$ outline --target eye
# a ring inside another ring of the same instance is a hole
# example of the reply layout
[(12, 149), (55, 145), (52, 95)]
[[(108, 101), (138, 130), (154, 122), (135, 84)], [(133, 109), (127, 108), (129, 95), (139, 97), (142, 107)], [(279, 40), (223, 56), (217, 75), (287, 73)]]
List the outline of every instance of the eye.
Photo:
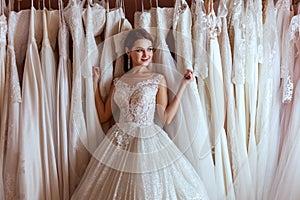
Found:
[(144, 52), (143, 51), (143, 49), (141, 48), (133, 50), (138, 53)]
[(155, 49), (152, 47), (151, 47), (147, 48), (148, 53), (149, 52), (151, 52)]

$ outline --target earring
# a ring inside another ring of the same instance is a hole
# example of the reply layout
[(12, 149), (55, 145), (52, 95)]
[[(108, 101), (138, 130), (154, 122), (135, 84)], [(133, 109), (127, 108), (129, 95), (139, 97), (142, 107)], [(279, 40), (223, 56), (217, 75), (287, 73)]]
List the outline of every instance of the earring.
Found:
[(127, 66), (128, 70), (131, 68), (131, 60), (130, 62), (131, 59), (129, 55), (128, 57), (128, 68)]

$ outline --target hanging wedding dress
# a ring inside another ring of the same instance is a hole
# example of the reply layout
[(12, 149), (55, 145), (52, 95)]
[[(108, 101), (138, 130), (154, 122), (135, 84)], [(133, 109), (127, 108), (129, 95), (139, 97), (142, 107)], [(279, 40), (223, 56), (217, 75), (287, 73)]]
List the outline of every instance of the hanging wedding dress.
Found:
[[(55, 163), (51, 163), (48, 165), (56, 165), (56, 169), (59, 167), (57, 157), (58, 159), (58, 141), (60, 141), (57, 134), (56, 119), (56, 103), (57, 85), (56, 87), (57, 79), (57, 59), (54, 50), (56, 46), (56, 42), (58, 30), (58, 10), (54, 10), (48, 11), (44, 4), (42, 12), (42, 20), (43, 34), (41, 50), (40, 51), (41, 69), (44, 82), (45, 97), (42, 103), (45, 109), (44, 116), (45, 114), (46, 129), (50, 137), (53, 142), (53, 147), (50, 147), (54, 152)], [(54, 185), (55, 190), (51, 192), (59, 192), (59, 177), (57, 172), (52, 176), (57, 178), (57, 185)], [(60, 197), (60, 192), (56, 195)]]
[[(246, 126), (244, 87), (244, 83), (245, 49), (245, 36), (243, 32), (244, 23), (243, 19), (243, 2), (239, 0), (229, 2), (228, 6), (228, 35), (231, 48), (232, 59), (231, 63), (225, 65), (223, 68), (228, 68), (231, 64), (232, 68), (231, 75), (226, 75), (224, 78), (226, 87), (228, 84), (233, 83), (232, 91), (234, 96), (231, 100), (229, 98), (227, 103), (234, 102), (236, 109), (232, 106), (228, 108), (227, 113), (228, 117), (227, 121), (227, 127), (230, 132), (227, 132), (229, 139), (229, 145), (232, 162), (232, 169), (235, 195), (236, 199), (246, 199), (250, 200), (254, 199), (255, 183), (254, 179), (252, 178), (256, 176), (255, 168), (256, 166), (256, 160), (255, 153), (251, 153), (256, 149), (248, 149)], [(227, 77), (230, 81), (230, 83), (227, 82)], [(230, 86), (227, 88), (230, 93)], [(230, 126), (234, 129), (229, 130)], [(233, 123), (235, 123), (230, 125), (228, 123)], [(231, 114), (231, 120), (229, 117)], [(253, 141), (251, 138), (249, 141)]]
[[(92, 74), (92, 66), (99, 66), (99, 61), (100, 57), (97, 45), (95, 39), (94, 34), (94, 25), (93, 21), (95, 17), (101, 22), (100, 25), (104, 25), (105, 17), (105, 9), (97, 4), (92, 8), (92, 1), (88, 1), (84, 12), (83, 13), (85, 31), (85, 53), (84, 51), (85, 57), (81, 60), (82, 72), (82, 82), (83, 86), (82, 95), (82, 102), (84, 117), (86, 125), (86, 130), (88, 134), (87, 143), (87, 147), (90, 152), (94, 152), (104, 136), (100, 122), (98, 118), (95, 102), (94, 90)], [(98, 5), (97, 11), (96, 9), (96, 5)], [(98, 29), (103, 27), (95, 27)], [(94, 15), (98, 12), (98, 15)]]
[(46, 7), (44, 7), (42, 13), (42, 18), (43, 34), (41, 50), (40, 51), (41, 67), (44, 83), (46, 97), (43, 103), (45, 107), (45, 114), (47, 118), (47, 122), (49, 125), (48, 130), (55, 143), (55, 157), (58, 157), (57, 150), (57, 146), (58, 138), (56, 130), (57, 130), (55, 121), (56, 115), (55, 109), (56, 107), (56, 97), (57, 89), (56, 85), (57, 67), (57, 59), (55, 55), (54, 50), (55, 46), (52, 46), (53, 42), (49, 36), (49, 35), (53, 35), (56, 43), (58, 28), (58, 10), (48, 11)]
[(73, 51), (72, 80), (71, 103), (70, 111), (69, 132), (69, 147), (68, 145), (69, 157), (70, 194), (72, 194), (79, 182), (87, 166), (90, 159), (91, 153), (88, 148), (91, 145), (88, 143), (91, 139), (87, 130), (84, 115), (82, 102), (84, 89), (83, 88), (82, 72), (85, 66), (80, 65), (84, 59), (85, 55), (82, 51), (84, 48), (84, 32), (82, 18), (82, 9), (85, 1), (71, 0), (68, 5), (64, 9), (64, 16), (72, 37), (73, 43)]
[(158, 85), (163, 77), (161, 74), (152, 74), (148, 77), (135, 83), (133, 81), (135, 76), (129, 73), (126, 78), (122, 78), (114, 80), (115, 88), (113, 96), (113, 100), (120, 110), (120, 116), (118, 121), (108, 132), (105, 138), (96, 151), (78, 188), (73, 194), (72, 199), (129, 199), (163, 199), (167, 200), (184, 199), (208, 199), (207, 195), (201, 180), (190, 164), (170, 139), (168, 135), (158, 126), (154, 122), (156, 102), (156, 96), (158, 89)]
[(259, 63), (258, 58), (258, 34), (256, 26), (256, 20), (257, 14), (255, 8), (254, 0), (250, 0), (246, 2), (244, 22), (245, 26), (244, 30), (245, 38), (245, 67), (244, 65), (245, 73), (245, 100), (246, 122), (246, 138), (250, 170), (252, 175), (256, 174), (257, 164), (257, 149), (255, 131), (257, 102), (258, 84), (258, 67)]
[(290, 68), (290, 73), (293, 73), (294, 83), (296, 83), (293, 98), (291, 104), (291, 110), (290, 119), (287, 128), (284, 133), (286, 138), (283, 141), (282, 149), (280, 155), (280, 159), (278, 163), (276, 171), (276, 175), (273, 181), (273, 185), (272, 189), (269, 194), (271, 199), (292, 199), (290, 200), (298, 199), (300, 194), (298, 189), (300, 175), (298, 171), (299, 165), (299, 160), (296, 155), (299, 155), (300, 146), (299, 141), (300, 130), (299, 123), (299, 116), (300, 88), (300, 69), (299, 71), (300, 59), (299, 53), (300, 47), (300, 39), (299, 35), (300, 31), (300, 16), (299, 14), (292, 17), (291, 21), (286, 37), (289, 50), (288, 55), (288, 64), (294, 67)]
[[(203, 116), (206, 117), (205, 121), (207, 121), (210, 111), (210, 105), (207, 91), (207, 82), (206, 82), (208, 75), (208, 39), (207, 18), (203, 0), (198, 0), (193, 2), (191, 6), (192, 11), (193, 23), (192, 31), (193, 37), (194, 65), (194, 73), (197, 78), (197, 84), (200, 100), (203, 110)], [(202, 157), (200, 167), (201, 165), (202, 170), (197, 170), (201, 177), (204, 183), (209, 195), (209, 199), (217, 199), (217, 193), (213, 191), (217, 190), (216, 189), (215, 169), (212, 153), (212, 151), (208, 151), (206, 156)]]
[[(1, 9), (0, 24), (0, 94), (2, 98), (4, 96), (5, 80), (6, 76), (5, 78), (6, 73), (5, 72), (6, 54), (7, 28), (7, 20), (4, 11), (5, 4), (4, 6), (5, 1), (1, 1), (1, 6), (0, 11)], [(0, 113), (2, 113), (3, 104), (3, 100), (1, 97), (0, 102)], [(0, 122), (1, 120), (1, 114), (0, 116)], [(1, 128), (1, 124), (0, 126)]]
[(291, 19), (293, 15), (293, 11), (291, 11), (291, 0), (279, 0), (276, 4), (276, 8), (277, 12), (276, 17), (277, 26), (280, 49), (280, 56), (281, 78), (282, 102), (280, 114), (280, 121), (281, 119), (280, 125), (281, 131), (279, 149), (279, 157), (281, 151), (282, 145), (284, 141), (285, 135), (286, 135), (289, 123), (290, 115), (292, 111), (292, 102), (294, 82), (293, 77), (292, 71), (294, 66), (289, 66), (289, 55), (288, 57), (289, 52), (286, 48), (290, 49), (288, 45), (288, 32)]
[(193, 23), (192, 32), (193, 41), (194, 71), (195, 76), (197, 79), (197, 84), (198, 90), (200, 97), (201, 103), (206, 116), (208, 117), (210, 112), (209, 109), (209, 101), (208, 96), (207, 85), (205, 81), (208, 75), (208, 52), (207, 54), (208, 47), (208, 43), (207, 41), (208, 37), (208, 33), (206, 27), (206, 13), (203, 0), (196, 0), (198, 1), (193, 1), (191, 6)]
[(0, 154), (0, 199), (4, 199), (4, 187), (3, 180), (4, 157), (6, 136), (6, 132), (2, 131), (1, 132), (2, 126), (2, 120), (3, 122), (4, 129), (6, 128), (6, 124), (7, 106), (8, 102), (6, 98), (5, 99), (6, 93), (5, 84), (8, 84), (8, 81), (5, 79), (8, 79), (8, 72), (6, 69), (6, 56), (7, 34), (7, 20), (4, 12), (5, 6), (5, 2), (1, 0), (0, 9), (1, 13), (0, 20), (0, 94), (2, 98), (0, 100)]
[(20, 157), (20, 137), (19, 124), (21, 104), (21, 93), (19, 77), (17, 65), (17, 59), (21, 59), (17, 57), (16, 58), (15, 49), (19, 48), (19, 45), (26, 41), (28, 38), (30, 15), (30, 10), (23, 10), (19, 12), (9, 11), (8, 24), (7, 49), (6, 70), (6, 77), (5, 90), (3, 98), (5, 108), (2, 113), (1, 130), (1, 137), (4, 136), (6, 141), (4, 158), (3, 163), (3, 176), (4, 186), (3, 199), (15, 199), (20, 198), (20, 184), (18, 181), (20, 172), (19, 171), (20, 165), (19, 161)]
[[(38, 41), (34, 33), (37, 33), (35, 28), (41, 29), (41, 27), (36, 26), (35, 20), (42, 20), (41, 15), (37, 14), (37, 13), (33, 6), (33, 2), (31, 2), (30, 25), (28, 43), (28, 48), (26, 53), (22, 89), (22, 103), (20, 117), (20, 161), (19, 159), (21, 173), (19, 177), (20, 191), (20, 196), (25, 199), (59, 199), (58, 182), (56, 162), (53, 137), (46, 113), (48, 112), (45, 107), (46, 99), (45, 87), (41, 69), (41, 65), (36, 40)], [(28, 122), (29, 118), (32, 122)]]
[(280, 128), (279, 111), (281, 104), (281, 97), (279, 84), (280, 82), (280, 53), (276, 22), (276, 11), (274, 5), (273, 0), (264, 1), (265, 21), (263, 29), (264, 41), (263, 45), (264, 59), (262, 64), (259, 69), (258, 98), (256, 121), (257, 156), (257, 175), (256, 179), (257, 181), (256, 188), (257, 186), (256, 199), (269, 199), (268, 194), (271, 186), (272, 178), (274, 176), (277, 163)]
[(209, 41), (208, 53), (209, 57), (208, 68), (208, 81), (207, 79), (210, 100), (211, 112), (209, 121), (210, 125), (211, 140), (212, 146), (214, 150), (215, 174), (216, 180), (216, 188), (218, 192), (217, 199), (234, 198), (233, 191), (232, 177), (229, 157), (228, 153), (227, 140), (225, 131), (224, 127), (225, 119), (224, 90), (223, 79), (223, 72), (220, 54), (220, 50), (219, 45), (217, 38), (220, 28), (220, 18), (224, 17), (224, 13), (221, 7), (223, 6), (223, 2), (219, 2), (218, 16), (217, 17), (213, 9), (211, 11), (207, 16), (207, 26), (209, 35)]
[(59, 62), (57, 72), (57, 80), (56, 87), (57, 85), (56, 116), (56, 123), (58, 140), (57, 143), (57, 156), (58, 174), (59, 182), (60, 198), (65, 200), (70, 199), (69, 184), (69, 166), (68, 145), (68, 141), (69, 135), (68, 130), (70, 111), (70, 104), (71, 82), (71, 62), (69, 56), (69, 33), (67, 29), (63, 15), (63, 5), (61, 0), (59, 2), (59, 29), (58, 36), (59, 58)]
[[(196, 83), (192, 82), (186, 89), (185, 94), (181, 102), (181, 107), (170, 125), (164, 127), (164, 130), (167, 132), (174, 142), (192, 164), (203, 181), (206, 188), (215, 188), (214, 175), (213, 168), (210, 168), (211, 164), (211, 146), (209, 140), (207, 123), (201, 105)], [(169, 94), (169, 98), (172, 99), (178, 89), (178, 81), (182, 76), (181, 72), (183, 69), (176, 65), (167, 44), (166, 40), (173, 24), (174, 8), (158, 8), (151, 8), (149, 11), (135, 12), (135, 28), (145, 28), (153, 37), (155, 41), (154, 46), (156, 50), (153, 57), (153, 62), (149, 67), (150, 70), (163, 74), (166, 78), (168, 84)]]
[(118, 58), (117, 56), (116, 49), (113, 37), (114, 36), (118, 34), (120, 30), (120, 28), (124, 20), (126, 20), (124, 12), (124, 1), (122, 0), (116, 0), (116, 6), (118, 7), (108, 10), (110, 11), (106, 13), (106, 23), (105, 27), (104, 34), (105, 39), (103, 43), (103, 48), (100, 61), (100, 65), (101, 77), (100, 81), (101, 95), (102, 99), (106, 99), (109, 93), (113, 78), (114, 74), (114, 65), (113, 67), (114, 61)]
[(287, 32), (291, 19), (293, 15), (293, 11), (291, 9), (291, 0), (278, 0), (276, 3), (276, 21), (277, 25), (279, 42), (280, 48), (280, 56), (281, 78), (283, 78), (283, 86), (282, 91), (283, 89), (282, 102), (284, 103), (290, 101), (291, 101), (292, 95), (292, 83), (291, 77), (292, 77), (288, 69), (288, 66), (285, 66), (287, 55), (285, 49), (286, 45), (285, 40), (286, 42)]

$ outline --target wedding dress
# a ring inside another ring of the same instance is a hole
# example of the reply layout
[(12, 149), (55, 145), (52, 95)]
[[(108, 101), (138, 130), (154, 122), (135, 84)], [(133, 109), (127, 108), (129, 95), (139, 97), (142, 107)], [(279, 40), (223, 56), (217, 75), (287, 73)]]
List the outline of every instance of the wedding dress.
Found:
[(114, 68), (113, 64), (116, 60), (118, 57), (113, 37), (119, 33), (120, 29), (121, 26), (124, 20), (126, 20), (124, 11), (123, 10), (123, 1), (120, 0), (115, 2), (120, 6), (109, 10), (110, 11), (106, 13), (106, 21), (104, 33), (105, 40), (103, 42), (102, 52), (100, 60), (101, 79), (100, 80), (101, 95), (102, 99), (106, 99), (109, 93), (113, 78), (114, 74)]
[[(209, 139), (207, 123), (200, 100), (198, 90), (195, 82), (192, 82), (187, 88), (181, 102), (181, 107), (170, 125), (164, 127), (164, 130), (169, 133), (169, 135), (174, 142), (191, 163), (203, 181), (206, 188), (216, 188), (215, 187), (214, 167), (212, 167), (211, 147)], [(148, 11), (138, 12), (135, 13), (135, 28), (144, 28), (151, 34), (155, 41), (154, 46), (156, 50), (153, 56), (153, 62), (149, 67), (150, 70), (163, 74), (167, 80), (169, 92), (169, 99), (173, 99), (178, 89), (178, 81), (182, 76), (182, 66), (176, 65), (175, 61), (172, 56), (166, 40), (173, 24), (174, 8), (158, 8), (152, 8)], [(214, 195), (214, 193), (209, 193), (209, 195)], [(214, 189), (210, 191), (215, 191)]]
[(288, 54), (289, 60), (289, 64), (293, 66), (290, 71), (293, 75), (295, 85), (295, 89), (293, 94), (293, 98), (291, 102), (291, 111), (289, 120), (287, 124), (287, 128), (284, 133), (285, 137), (283, 141), (282, 148), (276, 171), (276, 175), (273, 181), (272, 189), (269, 193), (269, 197), (275, 199), (298, 199), (300, 194), (298, 189), (299, 181), (300, 174), (298, 173), (299, 163), (299, 159), (296, 157), (299, 153), (300, 148), (299, 139), (300, 131), (299, 122), (299, 112), (296, 112), (299, 110), (300, 94), (300, 80), (299, 82), (300, 72), (299, 68), (300, 60), (299, 54), (300, 46), (300, 39), (299, 35), (300, 29), (300, 16), (299, 14), (292, 17), (286, 36), (289, 46), (290, 50)]
[(120, 110), (120, 114), (116, 124), (109, 130), (105, 138), (93, 155), (86, 172), (80, 184), (71, 199), (150, 199), (162, 199), (166, 200), (185, 199), (207, 199), (207, 195), (201, 180), (193, 168), (176, 146), (170, 139), (166, 132), (154, 123), (155, 110), (156, 106), (156, 94), (158, 89), (158, 85), (163, 77), (161, 74), (152, 74), (147, 78), (134, 83), (132, 81), (133, 76), (114, 80), (115, 89), (113, 95), (113, 100)]
[[(0, 104), (0, 157), (0, 189), (0, 199), (4, 199), (4, 195), (5, 195), (4, 191), (3, 176), (4, 162), (3, 164), (4, 159), (5, 147), (6, 136), (6, 132), (2, 131), (2, 127), (3, 126), (4, 130), (6, 128), (6, 124), (7, 106), (8, 105), (7, 96), (5, 93), (6, 90), (4, 85), (9, 83), (5, 80), (9, 78), (8, 75), (8, 70), (6, 70), (6, 58), (7, 36), (7, 19), (4, 13), (5, 2), (1, 1), (0, 9), (1, 13), (0, 20), (0, 94), (2, 98), (1, 97)], [(3, 125), (2, 125), (2, 121), (3, 121)]]
[(294, 66), (289, 64), (290, 59), (289, 55), (290, 51), (289, 28), (290, 23), (293, 16), (293, 12), (290, 8), (291, 4), (291, 0), (279, 0), (276, 4), (276, 11), (277, 9), (276, 18), (278, 34), (280, 49), (280, 60), (281, 76), (281, 80), (282, 100), (283, 104), (281, 105), (280, 118), (281, 119), (280, 124), (281, 131), (279, 149), (279, 157), (280, 155), (281, 149), (284, 142), (285, 137), (288, 128), (292, 106), (294, 84), (296, 83), (293, 79), (293, 74), (292, 74)]
[[(19, 160), (21, 172), (18, 180), (20, 185), (20, 196), (25, 199), (59, 199), (58, 182), (56, 161), (53, 137), (48, 119), (45, 103), (47, 104), (45, 87), (38, 50), (37, 41), (43, 37), (35, 34), (37, 29), (41, 29), (35, 21), (36, 20), (42, 20), (42, 13), (35, 10), (32, 3), (30, 18), (29, 34), (24, 71), (22, 89), (22, 101), (20, 117), (20, 160)], [(31, 122), (27, 122), (30, 118)]]
[[(229, 134), (229, 146), (232, 163), (232, 170), (235, 194), (235, 199), (247, 199), (249, 200), (254, 199), (255, 183), (253, 177), (257, 176), (255, 170), (256, 162), (256, 158), (254, 153), (249, 154), (247, 142), (245, 103), (244, 94), (244, 84), (245, 48), (245, 36), (242, 29), (243, 25), (243, 2), (239, 0), (229, 2), (228, 6), (228, 35), (231, 48), (231, 54), (232, 60), (229, 66), (232, 65), (231, 75), (224, 76), (225, 86), (228, 86), (228, 78), (233, 85), (232, 91), (234, 95), (232, 99), (228, 99), (227, 103), (234, 102), (235, 106), (228, 107), (227, 114), (229, 118), (230, 114), (234, 124), (228, 125), (233, 122), (228, 118), (227, 121), (228, 128), (233, 128), (232, 130), (228, 130), (227, 134)], [(228, 68), (228, 64), (224, 64), (223, 68)], [(226, 89), (230, 92), (230, 86)]]
[(91, 140), (87, 131), (86, 124), (84, 116), (82, 100), (83, 98), (83, 87), (82, 72), (85, 66), (81, 65), (85, 57), (85, 53), (82, 53), (82, 49), (84, 49), (84, 32), (82, 18), (82, 11), (85, 1), (71, 0), (68, 5), (64, 9), (64, 16), (72, 37), (73, 43), (72, 76), (72, 80), (71, 99), (69, 125), (68, 129), (69, 133), (68, 144), (69, 158), (70, 194), (72, 194), (79, 182), (88, 164), (92, 152), (88, 149), (90, 146), (88, 142)]
[[(3, 199), (15, 199), (20, 197), (19, 190), (20, 186), (18, 181), (19, 175), (18, 171), (20, 166), (19, 159), (20, 161), (20, 135), (19, 126), (21, 103), (21, 91), (17, 63), (17, 58), (15, 52), (15, 48), (18, 48), (18, 41), (28, 39), (30, 10), (24, 10), (19, 12), (10, 11), (8, 19), (7, 53), (6, 66), (6, 75), (5, 92), (3, 98), (5, 110), (2, 111), (1, 132), (1, 137), (3, 136), (6, 140), (5, 151), (3, 163), (3, 178), (4, 186)], [(27, 27), (27, 29), (23, 27)]]
[[(6, 54), (7, 36), (7, 19), (4, 13), (4, 2), (2, 3), (1, 1), (1, 7), (0, 26), (0, 67), (0, 94), (2, 98), (4, 96), (5, 80), (6, 76), (5, 78), (6, 73), (5, 72)], [(0, 104), (0, 113), (2, 113), (3, 104), (3, 100), (1, 97)], [(0, 116), (0, 122), (1, 120), (1, 114)], [(1, 124), (0, 126), (1, 128)]]
[[(89, 1), (85, 10), (83, 14), (83, 17), (85, 20), (84, 26), (85, 30), (85, 48), (84, 46), (85, 52), (81, 52), (86, 55), (81, 62), (82, 72), (82, 82), (83, 86), (82, 97), (82, 102), (84, 117), (85, 118), (86, 130), (88, 134), (87, 143), (87, 147), (90, 152), (94, 152), (104, 136), (100, 122), (98, 116), (95, 104), (94, 88), (93, 84), (92, 69), (93, 66), (99, 66), (100, 55), (98, 49), (94, 35), (94, 29), (103, 28), (104, 23), (105, 19), (105, 9), (97, 4), (92, 7), (92, 3)], [(102, 21), (104, 22), (99, 24), (103, 27), (95, 27), (93, 26), (98, 25), (93, 23), (95, 16), (101, 22)], [(98, 5), (98, 9), (96, 6)]]
[(272, 182), (272, 177), (274, 177), (278, 156), (278, 152), (280, 129), (279, 111), (281, 104), (280, 84), (280, 52), (276, 21), (276, 11), (274, 5), (273, 0), (267, 0), (265, 8), (265, 22), (263, 28), (264, 41), (263, 46), (263, 62), (259, 69), (258, 96), (257, 106), (256, 123), (257, 156), (257, 171), (256, 182), (257, 180), (256, 189), (257, 187), (256, 196), (257, 199), (269, 199), (268, 195)]
[(57, 71), (57, 80), (56, 87), (57, 92), (56, 101), (56, 127), (57, 135), (58, 139), (56, 144), (57, 146), (57, 159), (59, 184), (60, 196), (61, 199), (70, 199), (69, 184), (69, 166), (68, 145), (68, 141), (69, 135), (68, 128), (70, 116), (70, 112), (71, 74), (71, 62), (69, 56), (69, 34), (63, 15), (62, 1), (59, 1), (59, 26), (58, 37), (59, 57), (59, 61)]
[(214, 151), (215, 172), (216, 182), (217, 195), (217, 199), (234, 198), (233, 191), (232, 175), (228, 151), (227, 141), (226, 134), (224, 127), (225, 119), (225, 104), (223, 73), (219, 44), (217, 38), (220, 33), (219, 29), (220, 18), (225, 17), (222, 7), (224, 6), (222, 1), (220, 1), (218, 6), (218, 10), (217, 17), (213, 9), (207, 16), (207, 25), (209, 36), (208, 43), (209, 41), (208, 52), (209, 57), (208, 68), (208, 76), (207, 80), (209, 93), (210, 103), (210, 110), (211, 112), (209, 121), (212, 147)]

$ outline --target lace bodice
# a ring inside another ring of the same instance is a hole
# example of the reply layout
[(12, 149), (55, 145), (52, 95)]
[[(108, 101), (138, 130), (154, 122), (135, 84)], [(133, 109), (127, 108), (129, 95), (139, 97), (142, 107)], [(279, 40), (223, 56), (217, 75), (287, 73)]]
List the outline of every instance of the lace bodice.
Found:
[(120, 110), (119, 123), (126, 123), (131, 122), (135, 123), (139, 126), (143, 126), (152, 124), (154, 120), (155, 109), (156, 101), (156, 94), (158, 90), (158, 85), (163, 76), (161, 74), (157, 74), (151, 79), (145, 80), (132, 85), (125, 82), (120, 79), (115, 79), (114, 84), (115, 82), (115, 90), (113, 98)]

